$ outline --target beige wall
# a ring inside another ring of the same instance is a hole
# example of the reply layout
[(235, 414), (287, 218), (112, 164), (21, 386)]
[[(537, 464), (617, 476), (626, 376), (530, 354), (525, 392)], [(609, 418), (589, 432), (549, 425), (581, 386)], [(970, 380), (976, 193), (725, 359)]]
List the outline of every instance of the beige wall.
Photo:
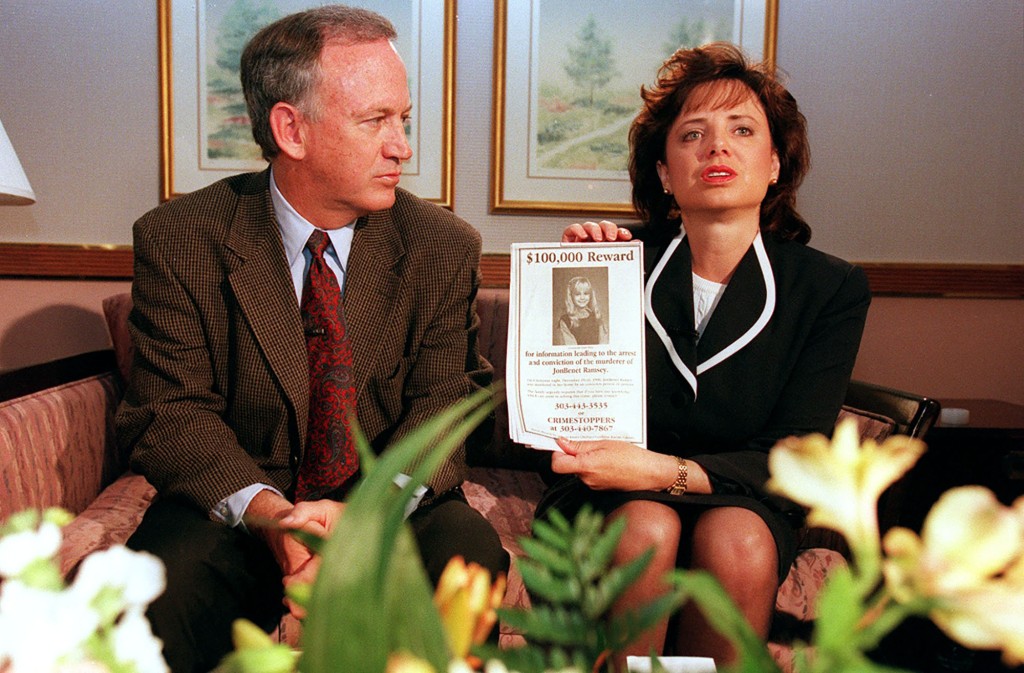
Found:
[[(778, 61), (809, 120), (815, 167), (801, 193), (801, 209), (815, 228), (814, 245), (854, 261), (1024, 263), (1024, 132), (1019, 111), (1024, 109), (1024, 4), (1018, 0), (857, 2), (840, 4), (824, 0), (780, 0)], [(0, 209), (0, 242), (129, 244), (131, 221), (158, 203), (159, 183), (156, 0), (122, 4), (112, 21), (109, 0), (4, 0), (0, 5), (0, 114), (37, 193), (36, 206)], [(989, 396), (1024, 402), (1024, 301), (876, 298), (855, 375), (938, 397)], [(554, 239), (572, 217), (495, 215), (488, 211), (493, 7), (491, 0), (459, 0), (457, 22), (455, 212), (482, 230), (485, 252), (505, 252), (512, 241)], [(108, 343), (99, 315), (101, 298), (127, 286), (123, 283), (0, 280), (0, 371), (102, 347)]]
[(65, 281), (0, 280), (0, 367), (0, 371), (48, 361), (75, 354), (109, 347), (111, 343), (102, 313), (102, 300), (109, 295), (130, 290), (130, 282), (99, 281), (95, 282)]
[(883, 298), (873, 299), (854, 374), (856, 378), (915, 392), (937, 398), (994, 398), (1024, 404), (1024, 301), (949, 299)]

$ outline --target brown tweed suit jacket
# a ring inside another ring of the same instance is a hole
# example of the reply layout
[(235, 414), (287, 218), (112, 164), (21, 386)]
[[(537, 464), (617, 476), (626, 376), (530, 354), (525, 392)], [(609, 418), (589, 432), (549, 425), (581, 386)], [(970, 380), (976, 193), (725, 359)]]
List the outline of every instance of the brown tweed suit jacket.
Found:
[[(226, 496), (254, 483), (270, 483), (288, 494), (305, 446), (308, 408), (307, 355), (299, 311), (269, 193), (269, 172), (235, 176), (160, 206), (139, 219), (134, 226), (135, 275), (132, 290), (134, 307), (128, 323), (136, 351), (130, 383), (116, 419), (119, 444), (131, 453), (132, 467), (146, 476), (162, 495), (184, 498), (207, 512)], [(347, 268), (344, 304), (353, 347), (359, 423), (376, 450), (490, 380), (491, 366), (478, 355), (475, 299), (479, 281), (480, 235), (448, 211), (399, 190), (394, 207), (359, 219)], [(465, 476), (464, 451), (457, 452), (428, 483), (437, 494), (459, 484)]]

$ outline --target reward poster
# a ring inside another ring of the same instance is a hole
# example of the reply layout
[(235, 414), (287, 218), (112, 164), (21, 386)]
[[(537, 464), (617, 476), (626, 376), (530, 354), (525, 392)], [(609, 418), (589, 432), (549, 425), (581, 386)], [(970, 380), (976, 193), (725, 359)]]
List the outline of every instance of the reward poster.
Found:
[(539, 449), (558, 450), (554, 439), (559, 436), (575, 440), (618, 439), (646, 447), (646, 417), (642, 247), (638, 242), (623, 243), (569, 244), (516, 244), (512, 245), (507, 383), (511, 439)]

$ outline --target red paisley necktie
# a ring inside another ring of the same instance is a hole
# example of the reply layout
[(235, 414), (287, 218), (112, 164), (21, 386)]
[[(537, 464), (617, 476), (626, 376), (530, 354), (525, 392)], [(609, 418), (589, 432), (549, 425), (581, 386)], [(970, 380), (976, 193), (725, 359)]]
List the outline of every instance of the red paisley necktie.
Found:
[(298, 474), (295, 501), (319, 499), (331, 495), (340, 497), (339, 489), (350, 486), (349, 482), (358, 470), (358, 456), (355, 449), (350, 424), (356, 409), (356, 397), (352, 369), (353, 358), (351, 344), (346, 335), (340, 287), (334, 274), (325, 262), (324, 253), (330, 243), (328, 235), (316, 229), (306, 243), (312, 254), (312, 260), (300, 307), (307, 342), (310, 386), (308, 442)]

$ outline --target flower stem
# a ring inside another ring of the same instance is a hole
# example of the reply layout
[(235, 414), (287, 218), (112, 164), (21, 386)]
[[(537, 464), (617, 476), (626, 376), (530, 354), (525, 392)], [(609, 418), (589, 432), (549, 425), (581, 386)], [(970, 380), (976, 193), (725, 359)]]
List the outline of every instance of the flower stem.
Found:
[(865, 613), (857, 626), (861, 646), (864, 651), (869, 651), (877, 647), (881, 640), (900, 624), (912, 612), (907, 607), (893, 601), (891, 597), (886, 591), (881, 596)]

